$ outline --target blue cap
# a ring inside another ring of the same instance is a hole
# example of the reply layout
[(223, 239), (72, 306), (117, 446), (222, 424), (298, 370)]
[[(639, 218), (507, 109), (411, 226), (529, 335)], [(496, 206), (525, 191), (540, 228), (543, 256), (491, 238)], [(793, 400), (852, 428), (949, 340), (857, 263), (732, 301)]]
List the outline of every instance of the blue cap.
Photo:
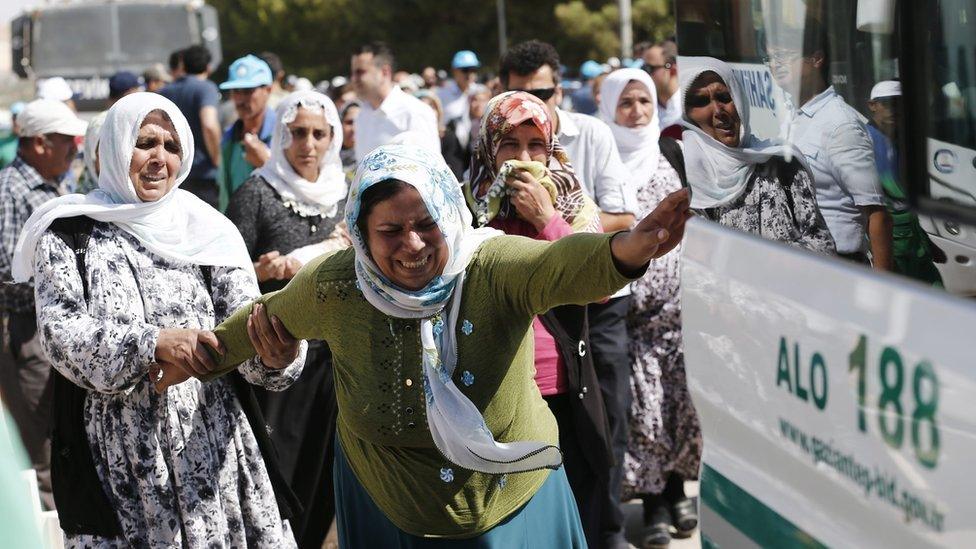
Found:
[(11, 105), (9, 109), (12, 116), (16, 117), (18, 115), (23, 111), (26, 106), (26, 102), (21, 101), (17, 101)]
[(475, 53), (469, 50), (460, 50), (454, 56), (452, 62), (452, 69), (476, 68), (480, 68), (480, 63)]
[(636, 59), (624, 58), (623, 65), (628, 68), (635, 68), (639, 69), (643, 67), (644, 63), (643, 59)]
[(113, 99), (117, 99), (121, 97), (128, 91), (134, 88), (140, 88), (142, 84), (139, 78), (133, 73), (129, 71), (118, 71), (109, 78), (109, 97)]
[(601, 64), (591, 59), (582, 64), (580, 70), (581, 75), (586, 79), (592, 79), (604, 72), (603, 67)]
[(219, 85), (220, 90), (248, 89), (271, 85), (273, 80), (271, 70), (268, 64), (260, 58), (249, 54), (233, 62), (229, 68), (229, 80)]

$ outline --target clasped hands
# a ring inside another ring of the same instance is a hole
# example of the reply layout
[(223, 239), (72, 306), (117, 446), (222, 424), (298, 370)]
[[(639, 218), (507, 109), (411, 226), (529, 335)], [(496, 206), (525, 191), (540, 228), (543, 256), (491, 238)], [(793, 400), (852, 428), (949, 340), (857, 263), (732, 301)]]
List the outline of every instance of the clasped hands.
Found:
[[(217, 369), (217, 364), (206, 347), (210, 347), (222, 356), (226, 350), (213, 332), (207, 330), (185, 329), (161, 329), (158, 336), (154, 357), (156, 361), (150, 369), (149, 375), (157, 391), (162, 393), (170, 386), (178, 384), (190, 378), (206, 376)], [(247, 321), (248, 336), (264, 366), (270, 369), (280, 370), (291, 364), (298, 357), (300, 341), (292, 336), (278, 317), (269, 317), (265, 305), (255, 302)]]

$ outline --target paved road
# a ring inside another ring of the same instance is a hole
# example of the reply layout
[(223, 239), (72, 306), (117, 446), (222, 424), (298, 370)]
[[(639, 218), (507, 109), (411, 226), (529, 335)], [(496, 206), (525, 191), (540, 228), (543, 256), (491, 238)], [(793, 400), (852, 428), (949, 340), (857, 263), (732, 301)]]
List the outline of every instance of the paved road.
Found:
[[(628, 540), (639, 549), (641, 548), (642, 512), (642, 508), (640, 500), (634, 500), (625, 505), (626, 521), (625, 532)], [(701, 549), (701, 544), (700, 537), (697, 529), (692, 537), (685, 539), (673, 539), (670, 545), (670, 549)], [(697, 502), (698, 490), (698, 482), (687, 482), (685, 485), (686, 494)]]

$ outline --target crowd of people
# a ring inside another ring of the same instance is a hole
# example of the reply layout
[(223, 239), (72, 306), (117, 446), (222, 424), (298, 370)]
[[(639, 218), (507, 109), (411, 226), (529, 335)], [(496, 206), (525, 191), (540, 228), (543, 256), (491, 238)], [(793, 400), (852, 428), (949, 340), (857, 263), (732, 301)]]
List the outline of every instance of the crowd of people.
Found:
[[(638, 46), (633, 67), (584, 63), (584, 86), (565, 97), (558, 52), (535, 39), (510, 48), (490, 78), (473, 50), (456, 52), (448, 79), (431, 66), (414, 75), (398, 70), (393, 50), (377, 41), (351, 51), (350, 73), (315, 88), (304, 79), (289, 83), (279, 57), (267, 52), (237, 58), (218, 86), (207, 48), (196, 45), (173, 53), (167, 70), (116, 74), (110, 82), (112, 107), (85, 124), (55, 82), (16, 110), (14, 150), (0, 174), (0, 393), (31, 459), (45, 507), (57, 510), (68, 547), (164, 546), (371, 547), (625, 547), (623, 503), (639, 497), (643, 510), (642, 548), (656, 548), (695, 532), (699, 516), (683, 485), (698, 476), (703, 440), (685, 378), (681, 337), (680, 240), (690, 214), (810, 251), (908, 274), (938, 285), (937, 254), (899, 194), (893, 118), (901, 88), (897, 82), (880, 82), (869, 99), (874, 119), (867, 127), (825, 80), (828, 49), (818, 26), (809, 24), (801, 51), (770, 49), (770, 70), (797, 105), (786, 141), (762, 141), (750, 125), (749, 98), (730, 65), (713, 58), (678, 58), (674, 40)], [(82, 144), (83, 174), (67, 176)]]

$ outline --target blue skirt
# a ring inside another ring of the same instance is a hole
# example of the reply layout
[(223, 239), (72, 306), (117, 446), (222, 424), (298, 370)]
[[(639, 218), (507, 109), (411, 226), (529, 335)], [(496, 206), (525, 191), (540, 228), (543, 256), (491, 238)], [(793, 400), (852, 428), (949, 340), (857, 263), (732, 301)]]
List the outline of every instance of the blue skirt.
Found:
[(393, 524), (376, 505), (358, 480), (347, 461), (338, 438), (336, 438), (334, 477), (339, 545), (344, 549), (380, 548), (401, 549), (463, 549), (467, 548), (490, 549), (574, 549), (587, 547), (575, 500), (563, 468), (553, 471), (536, 493), (528, 502), (493, 528), (476, 537), (461, 539), (425, 538), (406, 533)]

